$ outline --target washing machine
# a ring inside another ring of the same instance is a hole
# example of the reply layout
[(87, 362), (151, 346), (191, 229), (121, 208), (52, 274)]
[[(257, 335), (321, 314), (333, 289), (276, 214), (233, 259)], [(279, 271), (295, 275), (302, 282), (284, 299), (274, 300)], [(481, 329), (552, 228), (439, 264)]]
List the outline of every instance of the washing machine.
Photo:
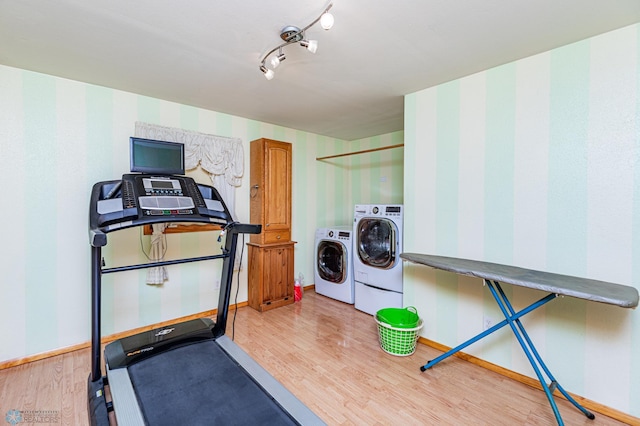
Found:
[(354, 279), (352, 263), (352, 252), (353, 246), (352, 237), (353, 231), (351, 227), (335, 227), (331, 228), (317, 228), (315, 238), (315, 265), (314, 269), (315, 289), (316, 293), (350, 304), (354, 304)]
[(402, 308), (403, 302), (403, 263), (400, 257), (403, 245), (403, 205), (370, 205), (356, 205), (354, 212), (353, 241), (353, 259), (355, 308), (373, 315), (380, 309), (392, 307)]

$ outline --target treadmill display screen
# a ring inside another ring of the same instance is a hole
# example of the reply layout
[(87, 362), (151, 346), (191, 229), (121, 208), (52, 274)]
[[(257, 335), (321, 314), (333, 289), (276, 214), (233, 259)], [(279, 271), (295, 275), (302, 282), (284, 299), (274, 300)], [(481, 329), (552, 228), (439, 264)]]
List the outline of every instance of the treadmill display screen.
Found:
[(152, 180), (150, 185), (154, 188), (165, 189), (173, 189), (173, 181), (162, 181)]

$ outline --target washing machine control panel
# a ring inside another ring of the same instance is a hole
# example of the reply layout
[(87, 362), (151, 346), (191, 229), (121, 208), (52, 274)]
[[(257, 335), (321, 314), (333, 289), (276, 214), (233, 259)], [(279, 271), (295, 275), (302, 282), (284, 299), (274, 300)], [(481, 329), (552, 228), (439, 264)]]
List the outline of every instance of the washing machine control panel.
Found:
[(347, 240), (347, 242), (350, 238), (351, 232), (349, 231), (341, 231), (329, 230), (327, 234), (329, 238), (331, 238), (339, 240)]
[(385, 214), (388, 216), (398, 216), (401, 214), (401, 210), (402, 210), (401, 206), (387, 206), (385, 209)]
[(346, 231), (339, 231), (338, 234), (337, 238), (340, 240), (350, 241), (350, 232)]

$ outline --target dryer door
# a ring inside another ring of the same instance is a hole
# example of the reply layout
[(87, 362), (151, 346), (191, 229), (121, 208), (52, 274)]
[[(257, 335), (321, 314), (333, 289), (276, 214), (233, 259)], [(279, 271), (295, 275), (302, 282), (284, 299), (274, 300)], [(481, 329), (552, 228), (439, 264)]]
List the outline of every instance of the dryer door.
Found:
[(362, 263), (375, 268), (386, 269), (392, 268), (396, 262), (396, 253), (397, 239), (396, 228), (393, 222), (384, 218), (362, 218), (358, 224), (356, 233), (357, 249), (357, 254)]
[(344, 283), (347, 277), (347, 261), (346, 257), (347, 251), (345, 245), (338, 241), (333, 241), (323, 240), (318, 244), (317, 257), (317, 269), (320, 277), (324, 280), (331, 283), (340, 284)]

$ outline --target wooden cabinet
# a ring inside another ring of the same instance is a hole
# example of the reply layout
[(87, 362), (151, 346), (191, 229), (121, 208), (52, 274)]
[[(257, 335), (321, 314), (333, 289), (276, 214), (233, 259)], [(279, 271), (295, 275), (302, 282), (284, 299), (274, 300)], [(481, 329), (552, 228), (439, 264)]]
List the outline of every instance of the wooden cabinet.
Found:
[(292, 171), (292, 145), (288, 143), (263, 138), (251, 142), (250, 151), (250, 222), (256, 224), (262, 224), (262, 234), (251, 235), (250, 241), (259, 244), (266, 244), (291, 241), (291, 193)]
[(251, 307), (261, 312), (289, 304), (294, 302), (294, 242), (263, 245), (248, 243), (249, 271), (249, 287), (248, 302)]
[(249, 259), (248, 290), (249, 305), (257, 310), (262, 311), (289, 304), (294, 302), (294, 244), (291, 240), (291, 196), (292, 174), (292, 146), (288, 143), (263, 138), (250, 142), (250, 223), (262, 224), (262, 233), (251, 235), (248, 252)]

